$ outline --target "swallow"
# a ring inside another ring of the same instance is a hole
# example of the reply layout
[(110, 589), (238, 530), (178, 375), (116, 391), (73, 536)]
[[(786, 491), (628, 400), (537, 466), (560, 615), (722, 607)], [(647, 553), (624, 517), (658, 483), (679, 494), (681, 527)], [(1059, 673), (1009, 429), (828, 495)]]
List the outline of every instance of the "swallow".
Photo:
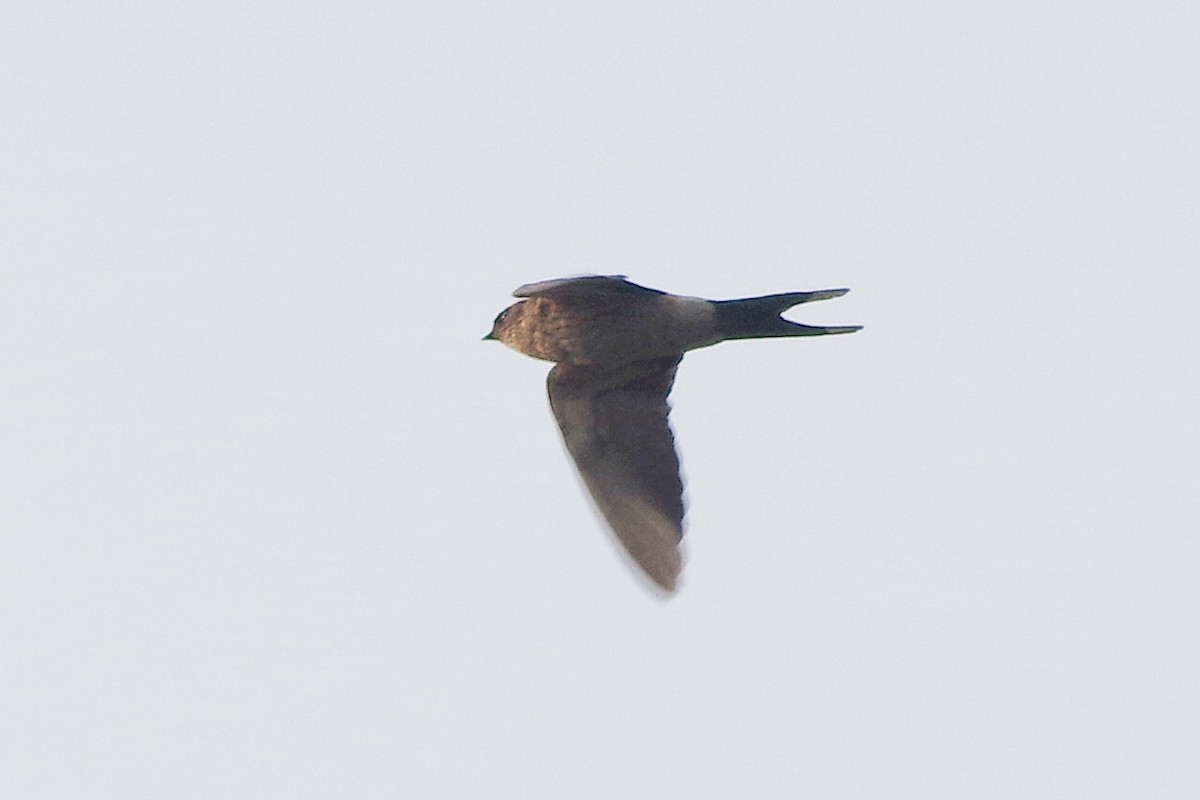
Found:
[(682, 567), (683, 488), (673, 434), (668, 423), (668, 397), (683, 353), (729, 340), (843, 334), (861, 330), (861, 326), (810, 326), (783, 319), (780, 314), (796, 305), (843, 296), (849, 289), (796, 292), (720, 301), (676, 295), (638, 285), (619, 275), (564, 278), (523, 285), (512, 294), (521, 300), (499, 313), (484, 340), (497, 340), (528, 356), (555, 363), (547, 379), (550, 405), (568, 450), (599, 511), (631, 559), (650, 580), (666, 594), (674, 593)]

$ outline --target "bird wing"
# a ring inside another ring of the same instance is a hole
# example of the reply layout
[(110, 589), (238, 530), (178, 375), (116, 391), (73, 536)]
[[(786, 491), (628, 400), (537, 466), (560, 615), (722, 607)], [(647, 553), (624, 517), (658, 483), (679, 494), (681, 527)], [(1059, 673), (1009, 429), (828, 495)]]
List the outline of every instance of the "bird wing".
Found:
[(550, 402), (567, 447), (589, 492), (622, 546), (651, 580), (667, 592), (673, 592), (682, 567), (681, 540), (684, 508), (678, 458), (668, 420), (669, 406), (667, 400), (682, 355), (612, 366), (557, 364), (551, 371), (547, 382)]
[(662, 296), (664, 292), (644, 287), (626, 280), (624, 275), (586, 275), (544, 281), (523, 285), (514, 291), (514, 296), (521, 298), (543, 295), (559, 298), (592, 297), (601, 297)]

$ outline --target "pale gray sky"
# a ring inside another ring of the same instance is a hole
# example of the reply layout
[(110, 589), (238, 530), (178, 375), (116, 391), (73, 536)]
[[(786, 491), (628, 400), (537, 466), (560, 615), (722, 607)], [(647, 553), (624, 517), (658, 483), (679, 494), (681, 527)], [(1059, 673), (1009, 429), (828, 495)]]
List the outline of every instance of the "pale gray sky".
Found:
[[(0, 295), (0, 796), (18, 798), (264, 798), (1193, 797), (1200, 782), (1200, 419), (1200, 7), (1195, 3), (251, 3), (8, 3), (0, 13)], [(653, 288), (717, 298), (849, 286), (849, 296), (800, 310), (804, 322), (868, 326), (853, 337), (725, 344), (685, 358), (672, 400), (690, 502), (687, 567), (679, 596), (660, 602), (624, 568), (576, 481), (545, 402), (545, 365), (479, 339), (519, 283), (583, 272), (622, 273)]]

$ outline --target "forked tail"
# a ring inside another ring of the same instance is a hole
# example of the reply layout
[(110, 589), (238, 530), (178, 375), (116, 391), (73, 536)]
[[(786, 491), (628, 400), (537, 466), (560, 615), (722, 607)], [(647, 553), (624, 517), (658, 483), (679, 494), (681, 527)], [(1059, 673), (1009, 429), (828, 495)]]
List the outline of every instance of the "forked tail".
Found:
[(850, 291), (845, 288), (810, 292), (787, 293), (733, 300), (717, 301), (717, 322), (721, 332), (727, 339), (808, 336), (848, 333), (859, 330), (863, 326), (813, 326), (792, 322), (781, 317), (783, 312), (799, 304), (839, 297)]

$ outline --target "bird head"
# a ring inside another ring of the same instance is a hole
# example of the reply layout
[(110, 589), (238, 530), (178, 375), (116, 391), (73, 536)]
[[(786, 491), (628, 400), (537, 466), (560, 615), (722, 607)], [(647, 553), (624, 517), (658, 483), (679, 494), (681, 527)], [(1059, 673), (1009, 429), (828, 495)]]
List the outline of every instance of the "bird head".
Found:
[(515, 325), (520, 315), (520, 307), (524, 305), (525, 301), (521, 301), (507, 308), (498, 314), (494, 321), (491, 331), (483, 337), (483, 341), (494, 340), (507, 343), (508, 339), (507, 335)]

